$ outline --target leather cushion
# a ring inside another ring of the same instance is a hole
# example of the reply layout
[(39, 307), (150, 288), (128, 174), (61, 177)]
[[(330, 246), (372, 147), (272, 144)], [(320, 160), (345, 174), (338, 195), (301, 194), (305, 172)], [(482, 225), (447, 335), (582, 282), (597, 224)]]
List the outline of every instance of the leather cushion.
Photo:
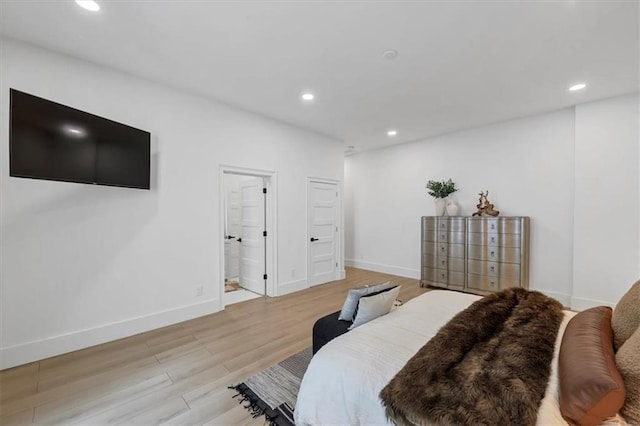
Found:
[(567, 325), (562, 341), (559, 356), (559, 376), (560, 388), (559, 395), (560, 409), (564, 418), (572, 424), (585, 425), (596, 425), (617, 413), (625, 402), (625, 389), (623, 380), (616, 366), (613, 348), (613, 333), (611, 325), (612, 308), (602, 306), (583, 311), (574, 316)]
[(621, 411), (622, 414), (629, 424), (636, 424), (640, 425), (640, 327), (622, 346), (616, 354), (615, 358), (617, 366), (623, 378), (627, 392), (625, 403)]
[(628, 338), (629, 339), (640, 326), (640, 296), (640, 280), (635, 283), (619, 301), (614, 310), (612, 318), (612, 324), (614, 335), (614, 346), (616, 350), (620, 348)]

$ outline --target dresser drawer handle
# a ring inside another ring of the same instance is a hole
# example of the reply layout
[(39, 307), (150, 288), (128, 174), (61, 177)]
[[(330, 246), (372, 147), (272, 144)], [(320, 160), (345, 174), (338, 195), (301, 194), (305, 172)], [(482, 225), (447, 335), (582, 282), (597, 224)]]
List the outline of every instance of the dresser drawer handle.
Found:
[(495, 238), (493, 235), (491, 238), (491, 242), (494, 243), (495, 243)]
[(441, 263), (443, 266), (446, 264), (445, 260), (442, 260)]
[(495, 270), (495, 266), (490, 266), (490, 269), (493, 273)]

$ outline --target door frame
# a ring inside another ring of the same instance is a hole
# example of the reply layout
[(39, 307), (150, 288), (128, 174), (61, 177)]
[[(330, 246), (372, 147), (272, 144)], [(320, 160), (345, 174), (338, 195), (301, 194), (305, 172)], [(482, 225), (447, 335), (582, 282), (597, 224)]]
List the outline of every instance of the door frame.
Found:
[(323, 178), (308, 176), (306, 178), (306, 220), (307, 224), (306, 229), (306, 256), (307, 262), (306, 266), (307, 288), (311, 288), (311, 252), (310, 248), (311, 228), (310, 214), (311, 194), (310, 186), (312, 182), (334, 184), (338, 192), (337, 203), (337, 216), (336, 220), (338, 228), (336, 242), (336, 260), (338, 264), (335, 273), (335, 280), (344, 279), (346, 275), (344, 268), (344, 260), (342, 254), (344, 251), (344, 234), (343, 230), (344, 218), (344, 213), (342, 207), (343, 182), (339, 179)]
[(225, 194), (224, 179), (224, 174), (233, 174), (264, 178), (265, 189), (267, 187), (266, 202), (266, 211), (265, 224), (267, 233), (266, 242), (266, 272), (267, 276), (266, 285), (266, 296), (272, 297), (277, 296), (277, 234), (277, 173), (272, 170), (257, 169), (228, 165), (219, 165), (219, 196), (218, 198), (219, 204), (218, 243), (219, 255), (219, 296), (221, 309), (225, 309), (224, 292), (224, 277), (225, 273), (224, 268), (224, 211), (225, 207), (224, 198)]

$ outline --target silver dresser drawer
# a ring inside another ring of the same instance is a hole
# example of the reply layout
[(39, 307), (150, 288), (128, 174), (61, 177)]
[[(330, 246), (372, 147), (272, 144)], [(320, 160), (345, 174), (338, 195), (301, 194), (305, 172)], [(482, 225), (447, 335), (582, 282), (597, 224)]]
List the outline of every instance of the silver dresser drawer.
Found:
[(465, 263), (463, 258), (457, 258), (445, 256), (437, 256), (436, 261), (436, 269), (445, 269), (450, 271), (454, 271), (465, 272)]
[[(465, 245), (461, 244), (437, 243), (435, 246), (435, 253), (428, 252), (431, 254), (435, 254), (441, 256), (447, 256), (459, 258), (465, 258)], [(423, 245), (424, 250), (432, 250), (432, 246), (427, 246)]]
[(449, 244), (448, 246), (449, 256), (452, 257), (465, 259), (465, 245), (463, 244)]
[(478, 232), (482, 233), (487, 232), (495, 232), (503, 234), (518, 234), (522, 233), (521, 219), (511, 218), (483, 218), (473, 217), (468, 219), (467, 228), (468, 232)]
[(429, 267), (422, 267), (422, 279), (424, 280), (428, 280), (433, 282), (436, 281), (437, 274), (437, 270), (433, 268)]
[(519, 281), (521, 270), (520, 265), (516, 264), (482, 261), (469, 259), (467, 264), (468, 266), (468, 272), (473, 274), (484, 275), (492, 277), (498, 277), (506, 280), (515, 281)]
[(423, 233), (425, 230), (430, 231), (435, 231), (439, 230), (440, 217), (423, 217), (422, 220), (422, 227)]
[(521, 256), (520, 249), (512, 248), (507, 249), (499, 247), (488, 246), (468, 245), (467, 248), (468, 259), (500, 262), (507, 263), (520, 263), (520, 258)]
[(520, 281), (504, 279), (502, 278), (479, 275), (469, 273), (467, 276), (467, 286), (471, 289), (483, 291), (498, 291), (513, 287), (521, 287)]
[(453, 286), (460, 287), (464, 286), (465, 282), (465, 272), (449, 271), (448, 278), (448, 284)]
[(466, 219), (462, 217), (454, 217), (449, 219), (449, 231), (453, 233), (460, 232), (464, 234), (464, 233), (466, 229)]
[(469, 232), (467, 235), (467, 244), (480, 245), (497, 246), (511, 248), (519, 248), (521, 244), (521, 239), (520, 234), (503, 234), (492, 232), (483, 233), (475, 232)]
[(466, 217), (423, 217), (422, 220), (423, 225), (422, 226), (423, 230), (436, 230), (440, 231), (463, 232), (464, 234), (466, 227)]
[(456, 271), (459, 272), (465, 272), (465, 262), (464, 258), (449, 257), (448, 260), (448, 268), (450, 272)]
[(436, 242), (438, 241), (437, 236), (438, 238), (438, 234), (437, 230), (433, 229), (423, 229), (422, 232), (422, 241), (425, 242), (425, 241)]
[(438, 231), (437, 234), (437, 242), (446, 242), (456, 244), (465, 244), (465, 232), (456, 232)]
[(469, 273), (467, 276), (467, 286), (471, 289), (485, 291), (500, 291), (499, 278), (495, 277), (491, 277)]

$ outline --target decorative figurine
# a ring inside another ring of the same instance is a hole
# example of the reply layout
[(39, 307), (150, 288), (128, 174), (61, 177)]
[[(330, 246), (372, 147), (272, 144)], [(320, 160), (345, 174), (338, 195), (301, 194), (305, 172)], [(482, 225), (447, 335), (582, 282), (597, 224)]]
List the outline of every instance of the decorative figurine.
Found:
[(479, 210), (471, 216), (481, 216), (486, 215), (496, 217), (498, 216), (500, 212), (494, 209), (494, 204), (490, 203), (487, 198), (489, 192), (487, 189), (486, 194), (483, 192), (478, 193), (480, 197), (479, 202), (476, 206)]

